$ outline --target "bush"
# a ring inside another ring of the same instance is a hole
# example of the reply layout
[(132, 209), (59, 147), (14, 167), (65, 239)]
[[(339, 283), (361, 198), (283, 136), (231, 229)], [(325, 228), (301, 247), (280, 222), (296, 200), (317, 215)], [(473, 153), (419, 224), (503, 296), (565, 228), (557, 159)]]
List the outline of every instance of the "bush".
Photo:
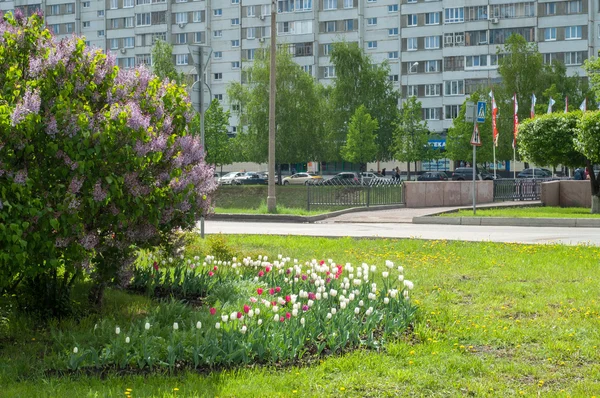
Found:
[(93, 299), (101, 302), (103, 287), (112, 282), (132, 260), (135, 249), (164, 244), (174, 229), (194, 227), (198, 219), (210, 210), (212, 192), (216, 189), (212, 168), (205, 164), (199, 139), (188, 134), (188, 125), (194, 113), (187, 92), (181, 87), (168, 81), (160, 81), (143, 67), (130, 70), (120, 70), (115, 65), (115, 57), (86, 47), (83, 39), (76, 37), (55, 41), (38, 14), (26, 19), (17, 10), (15, 16), (7, 14), (0, 23), (0, 181), (0, 291), (12, 289), (24, 278), (51, 277), (58, 268), (68, 284), (87, 271), (97, 281)]

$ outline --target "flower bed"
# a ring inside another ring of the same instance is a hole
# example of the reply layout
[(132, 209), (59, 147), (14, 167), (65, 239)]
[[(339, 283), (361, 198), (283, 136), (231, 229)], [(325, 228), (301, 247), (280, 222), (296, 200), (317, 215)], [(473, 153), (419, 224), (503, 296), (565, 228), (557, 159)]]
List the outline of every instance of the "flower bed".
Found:
[[(206, 301), (210, 306), (195, 311), (183, 306), (164, 304), (151, 313), (128, 326), (102, 322), (95, 327), (92, 338), (84, 342), (70, 341), (63, 337), (63, 345), (68, 352), (64, 364), (73, 370), (84, 367), (134, 369), (165, 367), (173, 370), (179, 367), (206, 368), (254, 363), (274, 363), (300, 360), (309, 355), (320, 355), (360, 347), (379, 347), (387, 338), (403, 333), (414, 317), (416, 309), (408, 297), (414, 283), (404, 279), (403, 268), (388, 261), (382, 273), (373, 265), (338, 265), (331, 260), (302, 262), (281, 256), (271, 263), (266, 257), (246, 258), (241, 261), (218, 262), (208, 255), (201, 265), (197, 259), (184, 262), (167, 272), (159, 260), (146, 267), (146, 274), (138, 273), (133, 282), (140, 288), (142, 279), (151, 285), (158, 275), (162, 286), (166, 286), (164, 282), (173, 281), (177, 286), (205, 284), (207, 294)], [(185, 282), (189, 278), (197, 282)]]

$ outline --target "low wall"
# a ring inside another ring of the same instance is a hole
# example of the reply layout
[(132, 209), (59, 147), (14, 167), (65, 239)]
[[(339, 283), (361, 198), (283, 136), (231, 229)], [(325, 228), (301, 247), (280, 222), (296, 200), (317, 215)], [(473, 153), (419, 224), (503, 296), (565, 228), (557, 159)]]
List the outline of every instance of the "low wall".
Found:
[(559, 181), (554, 181), (543, 183), (541, 185), (541, 201), (546, 206), (575, 207), (580, 207), (591, 208), (591, 186), (590, 181), (586, 180), (581, 181), (575, 180), (563, 180)]
[[(473, 181), (436, 181), (434, 182), (404, 182), (405, 196), (405, 206), (415, 208), (422, 207), (461, 206), (466, 206), (472, 203), (472, 195)], [(493, 181), (477, 181), (477, 196), (476, 200), (478, 204), (489, 203), (493, 203)]]

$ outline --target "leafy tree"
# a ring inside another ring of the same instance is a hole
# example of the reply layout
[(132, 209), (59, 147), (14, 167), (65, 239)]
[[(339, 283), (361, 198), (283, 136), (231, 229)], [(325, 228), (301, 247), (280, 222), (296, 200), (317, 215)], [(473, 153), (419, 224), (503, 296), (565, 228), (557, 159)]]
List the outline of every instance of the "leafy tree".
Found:
[[(284, 47), (278, 49), (276, 59), (276, 163), (294, 163), (322, 159), (324, 146), (323, 140), (324, 100), (318, 83), (297, 64), (293, 60), (288, 49)], [(253, 65), (243, 71), (249, 79), (248, 84), (232, 83), (227, 90), (228, 96), (232, 104), (238, 105), (240, 122), (236, 139), (238, 144), (244, 148), (244, 156), (247, 160), (260, 163), (266, 162), (268, 157), (269, 72), (270, 68), (268, 49), (257, 54)]]
[(14, 16), (6, 15), (0, 24), (0, 132), (0, 291), (13, 289), (24, 279), (40, 289), (31, 292), (41, 294), (50, 290), (68, 292), (73, 283), (85, 273), (90, 273), (95, 283), (91, 298), (100, 303), (105, 285), (117, 281), (132, 260), (135, 248), (147, 248), (166, 243), (171, 231), (177, 228), (193, 228), (200, 216), (210, 211), (210, 195), (217, 188), (212, 177), (213, 170), (205, 164), (198, 139), (187, 134), (187, 127), (194, 113), (189, 98), (183, 87), (154, 77), (147, 69), (119, 70), (114, 57), (86, 47), (83, 38), (71, 37), (55, 42), (39, 14), (27, 19), (17, 10)]
[[(600, 163), (600, 111), (593, 112), (585, 112), (580, 120), (574, 141), (575, 148), (586, 157), (586, 165), (589, 173), (591, 186), (592, 198), (592, 204), (591, 213), (600, 213), (600, 173), (595, 173), (593, 166)], [(594, 90), (597, 90), (597, 80), (594, 84)]]
[(398, 93), (393, 89), (393, 85), (389, 78), (390, 71), (387, 63), (378, 65), (373, 62), (356, 43), (338, 42), (333, 45), (331, 61), (335, 68), (336, 77), (329, 93), (329, 114), (328, 124), (330, 153), (328, 159), (338, 159), (341, 155), (340, 149), (345, 144), (348, 131), (348, 122), (359, 106), (364, 105), (368, 113), (378, 121), (379, 128), (376, 140), (377, 148), (376, 159), (383, 161), (393, 159), (393, 145), (394, 125), (397, 115)]
[(155, 75), (162, 79), (169, 79), (179, 84), (187, 83), (189, 79), (187, 78), (185, 74), (177, 71), (173, 58), (173, 46), (169, 43), (162, 40), (157, 40), (152, 47), (152, 68)]
[(233, 163), (231, 149), (232, 151), (231, 141), (227, 132), (227, 127), (229, 124), (229, 112), (224, 111), (219, 101), (214, 99), (205, 114), (205, 140), (206, 162), (216, 166), (220, 166)]
[(374, 160), (377, 153), (377, 147), (375, 142), (377, 134), (375, 133), (378, 128), (378, 122), (368, 114), (364, 105), (360, 105), (356, 110), (350, 121), (346, 143), (341, 149), (342, 157), (345, 160), (353, 163), (357, 163), (361, 165), (361, 171), (365, 171), (365, 167), (367, 162)]
[(394, 134), (394, 139), (395, 159), (407, 162), (407, 177), (410, 181), (410, 162), (415, 162), (424, 159), (428, 156), (429, 146), (428, 141), (429, 137), (429, 133), (426, 122), (422, 120), (422, 113), (421, 102), (417, 101), (416, 97), (412, 96), (405, 102), (403, 107), (400, 111), (397, 127)]

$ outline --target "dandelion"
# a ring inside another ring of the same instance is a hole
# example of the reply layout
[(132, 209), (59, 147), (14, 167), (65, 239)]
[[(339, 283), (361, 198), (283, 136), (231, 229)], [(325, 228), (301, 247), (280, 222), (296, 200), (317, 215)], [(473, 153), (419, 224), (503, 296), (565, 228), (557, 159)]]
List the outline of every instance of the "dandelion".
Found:
[(218, 321), (215, 325), (216, 330), (217, 329), (220, 329), (221, 325)]
[(78, 353), (78, 347), (74, 347), (73, 349), (73, 353), (76, 354)]
[(125, 340), (125, 343), (128, 344), (130, 343), (130, 338), (128, 335)]
[(149, 330), (151, 326), (149, 322), (146, 322), (145, 325), (145, 330)]
[(199, 329), (201, 329), (202, 325), (202, 324), (199, 320), (196, 324), (196, 328)]
[(177, 322), (174, 322), (173, 324), (173, 328), (174, 330), (178, 330), (179, 327)]
[(115, 332), (118, 336), (119, 335), (121, 331), (119, 327), (118, 326), (115, 328)]

